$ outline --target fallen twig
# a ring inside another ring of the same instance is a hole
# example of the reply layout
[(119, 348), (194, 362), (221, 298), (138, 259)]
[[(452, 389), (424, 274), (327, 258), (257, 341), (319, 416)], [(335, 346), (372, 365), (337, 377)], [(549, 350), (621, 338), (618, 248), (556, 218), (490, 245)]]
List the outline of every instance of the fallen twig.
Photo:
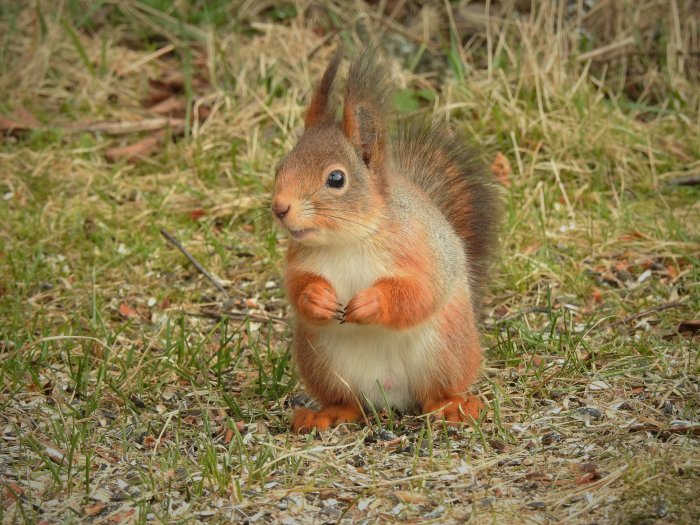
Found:
[(623, 319), (617, 320), (607, 325), (606, 328), (611, 328), (620, 325), (626, 325), (631, 322), (639, 318), (644, 317), (650, 314), (660, 312), (668, 309), (677, 308), (683, 308), (687, 307), (687, 304), (682, 302), (669, 302), (629, 316)]
[(698, 175), (693, 175), (683, 176), (669, 180), (666, 184), (673, 186), (687, 186), (700, 185), (700, 174), (696, 174)]
[(187, 251), (176, 238), (175, 238), (169, 233), (163, 229), (159, 231), (164, 237), (182, 252), (198, 271), (213, 283), (217, 289), (223, 293), (228, 299), (228, 292), (220, 282), (210, 273), (191, 255)]
[(80, 122), (68, 124), (61, 128), (65, 132), (98, 132), (110, 135), (120, 135), (146, 131), (155, 131), (169, 128), (175, 133), (181, 133), (185, 127), (185, 120), (176, 118), (164, 117), (156, 117), (152, 118), (144, 119), (133, 121), (114, 121)]
[(285, 326), (288, 324), (286, 319), (276, 316), (265, 316), (256, 314), (239, 312), (222, 312), (211, 310), (203, 309), (199, 312), (185, 312), (186, 315), (217, 320), (221, 320), (225, 317), (241, 321), (248, 320), (260, 322), (271, 322)]

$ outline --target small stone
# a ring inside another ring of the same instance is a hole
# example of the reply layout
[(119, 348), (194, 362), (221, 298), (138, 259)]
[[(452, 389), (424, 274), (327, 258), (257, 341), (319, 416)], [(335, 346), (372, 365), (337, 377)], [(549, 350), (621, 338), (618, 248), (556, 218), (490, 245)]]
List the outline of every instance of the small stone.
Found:
[(594, 391), (607, 390), (611, 388), (611, 386), (606, 382), (602, 380), (595, 380), (597, 381), (593, 381), (588, 385), (590, 390)]
[(617, 278), (623, 282), (631, 280), (633, 278), (629, 271), (628, 271), (624, 269), (619, 269), (616, 273)]
[(637, 282), (641, 284), (642, 283), (648, 279), (651, 275), (652, 273), (650, 269), (647, 269), (638, 277)]
[(589, 417), (595, 419), (603, 419), (603, 414), (599, 409), (592, 407), (581, 407), (577, 409), (577, 413), (585, 417)]
[(663, 518), (664, 517), (668, 514), (668, 510), (665, 502), (662, 498), (657, 502), (655, 510), (656, 514), (659, 518)]
[(436, 508), (423, 516), (424, 519), (429, 519), (427, 520), (440, 518), (444, 514), (446, 510), (445, 506), (441, 505)]
[(377, 498), (371, 497), (366, 497), (368, 498), (363, 498), (359, 501), (357, 506), (358, 510), (363, 511)]
[(561, 440), (562, 436), (556, 433), (547, 433), (549, 434), (545, 434), (542, 438), (542, 444), (546, 446), (550, 445)]
[(397, 437), (394, 433), (393, 433), (387, 430), (383, 429), (379, 431), (378, 436), (381, 440), (386, 441), (392, 441), (398, 438)]
[(90, 495), (90, 499), (94, 501), (102, 502), (103, 503), (107, 503), (111, 501), (112, 497), (110, 493), (103, 489), (98, 488)]
[(480, 500), (479, 505), (484, 508), (487, 508), (492, 506), (495, 500), (496, 499), (491, 497), (487, 497)]

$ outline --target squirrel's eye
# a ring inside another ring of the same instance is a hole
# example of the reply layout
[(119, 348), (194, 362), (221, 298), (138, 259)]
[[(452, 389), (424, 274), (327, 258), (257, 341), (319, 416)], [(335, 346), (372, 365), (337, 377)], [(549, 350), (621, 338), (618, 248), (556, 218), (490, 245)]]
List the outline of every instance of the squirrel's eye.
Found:
[(345, 174), (340, 170), (333, 170), (328, 176), (326, 185), (332, 188), (338, 189), (343, 187), (345, 183)]

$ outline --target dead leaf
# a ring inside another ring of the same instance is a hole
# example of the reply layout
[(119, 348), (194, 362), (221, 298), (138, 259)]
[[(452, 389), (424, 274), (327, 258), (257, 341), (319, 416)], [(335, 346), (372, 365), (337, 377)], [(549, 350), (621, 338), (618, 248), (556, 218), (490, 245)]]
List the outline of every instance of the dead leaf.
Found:
[(576, 478), (576, 483), (578, 485), (586, 484), (601, 479), (601, 475), (596, 464), (592, 462), (584, 463), (579, 466), (579, 470), (584, 473)]
[(182, 98), (174, 96), (171, 96), (148, 108), (151, 112), (163, 115), (168, 115), (180, 118), (184, 118), (186, 113), (186, 101)]
[(594, 302), (599, 304), (602, 303), (603, 298), (602, 297), (602, 293), (600, 289), (596, 288), (595, 287), (592, 291), (592, 298)]
[(399, 501), (403, 503), (410, 504), (422, 504), (427, 503), (428, 499), (425, 495), (419, 494), (413, 492), (405, 491), (396, 491), (394, 494)]
[(493, 172), (500, 183), (508, 188), (510, 185), (511, 166), (509, 161), (507, 157), (502, 153), (498, 152), (491, 167), (492, 172)]
[(4, 131), (8, 133), (13, 133), (25, 131), (30, 131), (34, 128), (27, 123), (22, 121), (6, 117), (0, 117), (0, 131)]
[(41, 124), (37, 118), (30, 112), (21, 106), (20, 108), (15, 109), (14, 114), (20, 121), (25, 123), (33, 128), (37, 128), (41, 126)]
[(194, 220), (198, 220), (206, 214), (205, 210), (202, 208), (195, 208), (189, 212), (190, 217)]
[(162, 83), (172, 90), (183, 90), (185, 83), (185, 77), (181, 71), (171, 71), (159, 79)]
[(105, 151), (105, 158), (111, 162), (116, 162), (120, 160), (126, 160), (131, 162), (147, 156), (157, 150), (164, 137), (164, 133), (162, 131), (145, 138), (139, 141), (126, 146), (111, 148)]
[(0, 115), (0, 131), (9, 133), (22, 132), (27, 132), (40, 127), (40, 123), (33, 114), (24, 109), (17, 109), (11, 115), (4, 117)]
[(100, 514), (106, 508), (106, 504), (101, 502), (91, 504), (87, 505), (84, 509), (84, 516), (94, 516)]
[(57, 449), (49, 446), (45, 446), (44, 449), (48, 457), (53, 461), (58, 464), (62, 464), (64, 460), (64, 454)]
[(553, 478), (552, 477), (551, 475), (540, 471), (531, 471), (525, 474), (526, 479), (530, 479), (540, 481), (549, 481)]
[(578, 485), (582, 485), (594, 481), (596, 477), (595, 473), (586, 473), (582, 475), (578, 477), (577, 476), (576, 483)]
[(128, 305), (122, 302), (119, 306), (119, 313), (124, 317), (129, 319), (133, 319), (137, 317), (138, 317), (138, 313), (132, 308)]
[(675, 155), (677, 158), (686, 163), (690, 163), (693, 159), (685, 150), (681, 144), (668, 138), (662, 138), (660, 142), (665, 149), (669, 152)]
[(522, 251), (523, 254), (528, 256), (534, 254), (540, 248), (540, 244), (536, 241), (535, 241), (525, 247)]
[(11, 499), (17, 501), (24, 491), (19, 485), (13, 482), (10, 482), (5, 485), (5, 499)]
[(135, 514), (136, 510), (132, 508), (122, 511), (118, 511), (112, 514), (108, 518), (108, 522), (116, 524), (121, 523), (125, 521), (133, 515)]

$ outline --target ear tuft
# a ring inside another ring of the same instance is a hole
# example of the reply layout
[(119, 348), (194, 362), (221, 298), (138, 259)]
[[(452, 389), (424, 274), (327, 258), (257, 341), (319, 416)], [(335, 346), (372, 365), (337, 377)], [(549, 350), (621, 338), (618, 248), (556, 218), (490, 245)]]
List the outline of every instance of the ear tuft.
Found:
[(391, 90), (386, 78), (385, 71), (377, 60), (374, 51), (367, 50), (351, 62), (349, 70), (344, 102), (343, 119), (343, 131), (345, 135), (356, 148), (367, 166), (376, 170), (381, 170), (384, 161), (387, 130), (385, 125), (391, 98)]
[(305, 117), (305, 128), (308, 129), (312, 127), (332, 121), (334, 114), (328, 109), (328, 103), (330, 96), (332, 87), (342, 56), (342, 47), (339, 46), (327, 67), (320, 81), (315, 90)]

